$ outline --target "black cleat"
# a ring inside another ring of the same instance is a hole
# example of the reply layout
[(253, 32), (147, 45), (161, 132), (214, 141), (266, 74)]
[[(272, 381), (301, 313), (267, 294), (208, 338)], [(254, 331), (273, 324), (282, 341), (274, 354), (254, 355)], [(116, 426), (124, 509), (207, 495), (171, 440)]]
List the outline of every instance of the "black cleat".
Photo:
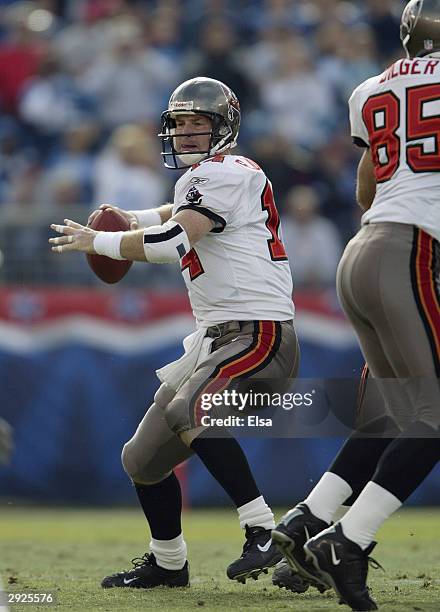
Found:
[(280, 588), (284, 588), (294, 593), (303, 593), (307, 591), (310, 585), (308, 581), (304, 580), (299, 574), (293, 571), (284, 558), (276, 565), (272, 578), (272, 582), (274, 586), (278, 586)]
[(368, 587), (366, 583), (368, 571), (369, 560), (378, 567), (382, 567), (376, 562), (368, 557), (377, 542), (372, 542), (366, 550), (362, 550), (357, 544), (345, 537), (341, 526), (337, 523), (332, 532), (318, 535), (305, 544), (304, 548), (307, 558), (311, 559), (315, 567), (321, 574), (324, 580), (330, 584), (340, 598), (340, 603), (345, 603), (350, 606), (352, 610), (361, 611), (377, 610), (377, 605), (370, 596)]
[(157, 565), (155, 557), (153, 553), (146, 553), (140, 558), (132, 559), (133, 569), (117, 573), (106, 577), (102, 580), (101, 585), (104, 588), (120, 587), (141, 588), (153, 588), (158, 586), (181, 587), (189, 586), (189, 568), (187, 560), (181, 570), (168, 570)]
[(273, 566), (281, 560), (282, 556), (271, 541), (271, 531), (259, 526), (251, 527), (245, 525), (245, 535), (246, 539), (241, 557), (229, 565), (227, 569), (227, 575), (229, 579), (236, 580), (244, 584), (247, 578), (252, 578), (256, 580), (261, 573), (268, 573), (268, 569)]
[(303, 548), (304, 544), (312, 537), (329, 527), (327, 523), (312, 514), (306, 504), (301, 503), (296, 506), (285, 515), (277, 526), (272, 532), (272, 539), (276, 546), (283, 554), (293, 571), (298, 573), (307, 581), (322, 593), (330, 587), (322, 578), (311, 563), (306, 558)]

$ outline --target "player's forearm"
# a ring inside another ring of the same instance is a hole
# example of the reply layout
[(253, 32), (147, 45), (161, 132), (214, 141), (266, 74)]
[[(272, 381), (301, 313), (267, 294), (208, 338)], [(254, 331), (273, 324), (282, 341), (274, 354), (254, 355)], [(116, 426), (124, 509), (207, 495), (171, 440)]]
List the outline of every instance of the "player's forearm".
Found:
[(157, 210), (161, 218), (161, 220), (162, 224), (167, 223), (165, 222), (169, 221), (172, 216), (173, 204), (169, 203), (166, 204), (158, 208)]
[(144, 229), (124, 232), (120, 246), (120, 253), (122, 257), (128, 260), (135, 261), (145, 262), (147, 261), (144, 249), (143, 236), (144, 238)]
[(213, 226), (213, 221), (194, 210), (185, 210), (176, 214), (169, 223), (144, 229), (126, 232), (121, 235), (120, 252), (121, 257), (134, 261), (157, 263), (175, 263), (199, 240), (210, 232)]
[(164, 205), (157, 208), (152, 209), (140, 210), (133, 210), (128, 212), (133, 215), (134, 215), (137, 220), (139, 227), (143, 228), (148, 227), (155, 225), (162, 225), (170, 219), (172, 215), (173, 204), (168, 203)]

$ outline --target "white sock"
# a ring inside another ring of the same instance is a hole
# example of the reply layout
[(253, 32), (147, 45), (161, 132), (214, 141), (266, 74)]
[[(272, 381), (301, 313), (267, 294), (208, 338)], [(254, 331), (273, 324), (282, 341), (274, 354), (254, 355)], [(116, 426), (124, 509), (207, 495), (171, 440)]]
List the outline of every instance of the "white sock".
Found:
[(157, 563), (160, 567), (171, 570), (178, 570), (183, 568), (187, 558), (187, 547), (183, 537), (183, 533), (171, 540), (157, 540), (152, 537), (150, 544), (150, 551), (154, 554)]
[(266, 529), (272, 529), (275, 527), (274, 516), (270, 508), (266, 503), (263, 496), (261, 496), (236, 509), (239, 515), (240, 527), (244, 530), (246, 523), (249, 527), (260, 526)]
[(336, 522), (340, 521), (345, 514), (347, 513), (351, 506), (347, 506), (341, 505), (336, 511), (333, 516), (333, 521)]
[(304, 501), (313, 515), (328, 523), (332, 521), (335, 513), (347, 498), (352, 494), (352, 490), (347, 482), (337, 475), (331, 472), (325, 472), (319, 481), (309, 495)]
[(379, 528), (402, 504), (400, 500), (390, 492), (374, 482), (370, 481), (365, 487), (351, 508), (341, 520), (340, 522), (345, 536), (359, 545), (362, 549), (366, 549), (373, 540), (376, 533)]

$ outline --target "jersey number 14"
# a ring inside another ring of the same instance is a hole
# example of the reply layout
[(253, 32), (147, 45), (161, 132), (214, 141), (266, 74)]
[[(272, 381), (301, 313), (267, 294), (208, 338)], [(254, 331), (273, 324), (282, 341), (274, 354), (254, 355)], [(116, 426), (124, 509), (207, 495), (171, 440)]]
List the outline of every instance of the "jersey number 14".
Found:
[[(273, 261), (287, 261), (287, 255), (283, 244), (280, 238), (279, 233), (280, 220), (278, 211), (275, 204), (272, 187), (269, 181), (266, 181), (265, 187), (262, 194), (261, 199), (262, 209), (267, 212), (268, 217), (265, 223), (271, 235), (267, 240), (268, 247), (270, 256)], [(188, 269), (191, 281), (195, 280), (205, 272), (202, 264), (194, 247), (181, 259), (181, 271)]]

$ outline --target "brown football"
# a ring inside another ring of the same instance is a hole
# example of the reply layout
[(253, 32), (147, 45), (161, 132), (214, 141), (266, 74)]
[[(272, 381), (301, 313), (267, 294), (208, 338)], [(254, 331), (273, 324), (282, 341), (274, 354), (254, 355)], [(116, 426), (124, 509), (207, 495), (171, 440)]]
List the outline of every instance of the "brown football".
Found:
[[(124, 260), (115, 260), (103, 255), (87, 254), (86, 256), (89, 265), (95, 274), (103, 281), (109, 284), (116, 283), (124, 277), (132, 265), (132, 261)], [(99, 212), (89, 227), (95, 230), (102, 231), (126, 231), (130, 229), (128, 221), (118, 212), (111, 209), (105, 209)]]

